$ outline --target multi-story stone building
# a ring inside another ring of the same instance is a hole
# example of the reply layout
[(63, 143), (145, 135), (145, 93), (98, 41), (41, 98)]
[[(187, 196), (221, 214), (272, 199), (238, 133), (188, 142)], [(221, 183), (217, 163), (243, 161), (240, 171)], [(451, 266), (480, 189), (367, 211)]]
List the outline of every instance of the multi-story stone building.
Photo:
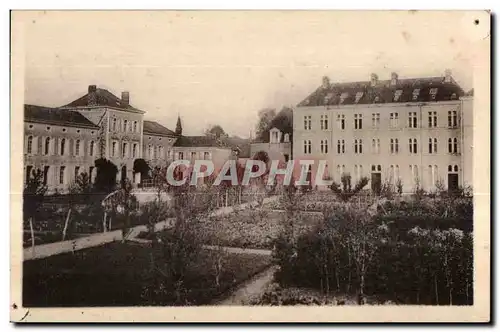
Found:
[(92, 182), (96, 175), (95, 160), (105, 157), (118, 167), (117, 182), (128, 177), (135, 185), (141, 182), (140, 172), (134, 173), (134, 160), (143, 159), (149, 164), (150, 168), (167, 166), (173, 159), (211, 159), (219, 167), (227, 160), (233, 157), (234, 148), (213, 137), (201, 136), (183, 136), (179, 117), (176, 133), (154, 121), (144, 120), (145, 112), (130, 105), (130, 94), (126, 92), (119, 98), (107, 90), (91, 85), (85, 95), (66, 105), (56, 108), (31, 105), (25, 105), (24, 110), (25, 133), (24, 158), (25, 182), (35, 169), (40, 169), (44, 176), (43, 180), (50, 192), (65, 192), (80, 173), (85, 172), (89, 174)]
[[(391, 74), (391, 80), (379, 80), (376, 74), (372, 74), (370, 81), (332, 84), (326, 76), (320, 87), (293, 109), (293, 159), (327, 160), (327, 174), (338, 182), (343, 173), (349, 173), (355, 181), (365, 175), (370, 179), (372, 189), (378, 191), (382, 183), (403, 184), (403, 192), (410, 192), (418, 187), (431, 191), (440, 183), (451, 189), (464, 185), (472, 185), (472, 165), (473, 131), (472, 96), (465, 95), (463, 90), (453, 79), (448, 70), (443, 77), (431, 77), (408, 79), (400, 79), (396, 73)], [(318, 163), (311, 168), (313, 186)]]

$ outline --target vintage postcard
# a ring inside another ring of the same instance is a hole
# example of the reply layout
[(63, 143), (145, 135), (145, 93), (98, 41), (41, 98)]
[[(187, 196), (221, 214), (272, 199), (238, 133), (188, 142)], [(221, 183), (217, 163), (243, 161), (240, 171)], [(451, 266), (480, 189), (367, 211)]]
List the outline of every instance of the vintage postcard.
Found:
[(417, 11), (11, 11), (11, 321), (18, 322), (490, 322), (490, 11)]

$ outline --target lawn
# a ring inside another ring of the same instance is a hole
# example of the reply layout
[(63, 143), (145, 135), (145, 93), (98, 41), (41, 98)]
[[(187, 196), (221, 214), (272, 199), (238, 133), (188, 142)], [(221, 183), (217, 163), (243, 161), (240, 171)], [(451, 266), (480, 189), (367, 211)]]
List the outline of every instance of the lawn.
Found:
[[(23, 262), (23, 306), (28, 307), (118, 306), (136, 306), (153, 305), (144, 298), (144, 290), (148, 285), (150, 278), (150, 249), (148, 245), (133, 243), (112, 243), (106, 245), (50, 257), (45, 259)], [(190, 290), (186, 296), (186, 300), (193, 305), (208, 304), (226, 294), (239, 284), (268, 267), (271, 263), (271, 257), (249, 254), (223, 254), (223, 271), (220, 281), (220, 287), (215, 286), (214, 256), (211, 250), (203, 250), (196, 261), (190, 263), (189, 273), (185, 279), (185, 287)], [(169, 305), (168, 302), (155, 305)]]

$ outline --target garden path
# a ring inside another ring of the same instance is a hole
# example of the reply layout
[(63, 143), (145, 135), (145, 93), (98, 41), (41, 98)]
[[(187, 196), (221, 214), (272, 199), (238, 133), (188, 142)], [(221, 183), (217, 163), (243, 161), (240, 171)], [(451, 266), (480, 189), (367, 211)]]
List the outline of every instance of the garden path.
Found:
[(252, 299), (254, 299), (263, 294), (273, 279), (274, 273), (277, 269), (277, 266), (272, 266), (260, 273), (255, 276), (248, 281), (244, 283), (234, 292), (227, 298), (214, 304), (218, 305), (248, 305)]

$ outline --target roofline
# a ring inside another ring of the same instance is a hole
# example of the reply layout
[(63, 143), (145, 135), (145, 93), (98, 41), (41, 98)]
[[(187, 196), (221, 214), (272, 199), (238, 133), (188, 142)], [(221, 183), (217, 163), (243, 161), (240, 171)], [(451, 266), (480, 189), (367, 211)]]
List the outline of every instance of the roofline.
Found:
[(164, 137), (179, 137), (179, 135), (173, 134), (165, 134), (153, 132), (151, 132), (143, 130), (143, 135), (161, 136)]
[(139, 114), (145, 114), (146, 112), (141, 110), (135, 109), (127, 109), (116, 107), (104, 105), (97, 105), (95, 106), (67, 106), (57, 107), (60, 109), (89, 109), (102, 108), (106, 108), (124, 112), (127, 112)]
[(342, 109), (364, 107), (380, 108), (381, 107), (400, 107), (404, 106), (408, 107), (415, 106), (441, 105), (451, 105), (460, 103), (460, 98), (455, 100), (438, 101), (430, 102), (412, 102), (398, 103), (394, 102), (382, 103), (373, 103), (351, 104), (324, 105), (304, 106), (296, 106), (291, 109), (294, 111), (299, 109), (314, 108), (322, 108), (326, 110), (337, 109)]
[(100, 129), (100, 127), (96, 125), (90, 125), (78, 124), (73, 122), (69, 122), (63, 121), (65, 122), (59, 122), (47, 120), (42, 120), (30, 118), (24, 118), (24, 122), (40, 123), (44, 124), (48, 124), (60, 126), (73, 127), (83, 128), (94, 129)]

